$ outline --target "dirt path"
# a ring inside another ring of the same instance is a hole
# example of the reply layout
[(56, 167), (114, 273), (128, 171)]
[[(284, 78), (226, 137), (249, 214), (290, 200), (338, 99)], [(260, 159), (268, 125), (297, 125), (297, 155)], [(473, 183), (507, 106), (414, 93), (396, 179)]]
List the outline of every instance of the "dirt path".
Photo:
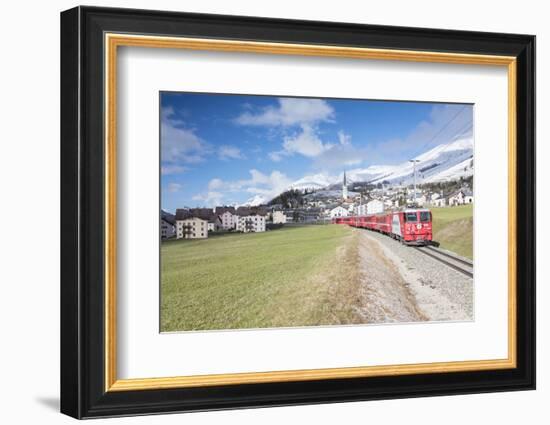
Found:
[(363, 284), (361, 289), (363, 298), (363, 305), (359, 312), (367, 323), (408, 322), (425, 321), (429, 320), (419, 308), (413, 295), (409, 289), (408, 284), (403, 278), (399, 270), (386, 254), (379, 243), (365, 235), (364, 231), (357, 230), (359, 234), (359, 265), (363, 279)]
[[(391, 243), (398, 244), (389, 238), (387, 242), (384, 236), (359, 229), (359, 261), (363, 283), (362, 288), (364, 302), (361, 313), (365, 320), (371, 323), (431, 321), (453, 321), (472, 320), (471, 296), (465, 297), (455, 290), (461, 282), (452, 282), (453, 292), (447, 288), (450, 278), (439, 281), (424, 275), (418, 268), (410, 264), (400, 255), (396, 249), (391, 249)], [(471, 286), (469, 291), (461, 291), (471, 294)]]

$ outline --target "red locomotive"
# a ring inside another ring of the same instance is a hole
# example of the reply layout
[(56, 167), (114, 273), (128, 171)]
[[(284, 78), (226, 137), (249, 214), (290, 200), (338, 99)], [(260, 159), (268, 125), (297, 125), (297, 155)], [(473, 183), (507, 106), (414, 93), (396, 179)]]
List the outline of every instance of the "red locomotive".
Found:
[(331, 221), (335, 224), (346, 224), (353, 227), (364, 228), (380, 232), (409, 245), (429, 245), (432, 241), (432, 215), (430, 210), (426, 209), (405, 209), (407, 210), (362, 216), (337, 217)]

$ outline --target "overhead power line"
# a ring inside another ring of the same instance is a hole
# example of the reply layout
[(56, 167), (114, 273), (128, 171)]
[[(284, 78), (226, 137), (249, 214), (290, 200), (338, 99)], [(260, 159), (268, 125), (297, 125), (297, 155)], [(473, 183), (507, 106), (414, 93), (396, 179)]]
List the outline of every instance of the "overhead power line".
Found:
[(440, 128), (438, 132), (425, 144), (423, 146), (418, 152), (416, 156), (424, 152), (424, 149), (432, 143), (449, 125), (465, 110), (466, 106), (465, 104), (442, 128)]

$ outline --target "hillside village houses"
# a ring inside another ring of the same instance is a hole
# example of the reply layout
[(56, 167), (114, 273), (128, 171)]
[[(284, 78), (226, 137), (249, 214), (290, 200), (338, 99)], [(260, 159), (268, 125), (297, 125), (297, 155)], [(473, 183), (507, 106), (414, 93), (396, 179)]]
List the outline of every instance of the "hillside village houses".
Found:
[(236, 214), (229, 211), (225, 211), (221, 216), (219, 216), (221, 220), (222, 225), (221, 225), (223, 230), (226, 230), (235, 229), (237, 225), (237, 221), (238, 217)]
[(259, 215), (249, 215), (247, 216), (239, 216), (238, 218), (236, 230), (240, 232), (246, 233), (251, 232), (266, 232), (266, 225), (265, 216)]
[(220, 231), (259, 232), (264, 232), (266, 229), (266, 216), (267, 212), (264, 208), (234, 207), (217, 207), (213, 209), (209, 208), (186, 208), (177, 210), (175, 218), (176, 228), (175, 237), (178, 239), (185, 238), (190, 239), (203, 238), (207, 238), (209, 233)]
[(367, 203), (366, 214), (375, 214), (382, 213), (384, 210), (384, 203), (379, 200), (375, 199), (368, 202)]
[(416, 204), (421, 207), (433, 208), (469, 204), (473, 203), (473, 194), (471, 188), (465, 185), (455, 192), (446, 193), (442, 190), (436, 191), (417, 186), (416, 195), (411, 187), (386, 187), (380, 184), (366, 192), (359, 185), (354, 187), (354, 191), (349, 191), (347, 178), (344, 174), (341, 190), (327, 189), (303, 193), (301, 204), (285, 205), (280, 204), (256, 206), (218, 206), (214, 208), (179, 208), (174, 216), (162, 211), (160, 225), (162, 239), (177, 238), (207, 238), (209, 233), (222, 231), (249, 232), (264, 232), (272, 225), (283, 225), (293, 223), (315, 223), (330, 222), (333, 218), (360, 215), (376, 214)]
[(449, 197), (448, 202), (450, 207), (451, 206), (469, 204), (473, 203), (473, 193), (468, 189), (461, 189)]
[(183, 209), (178, 209), (175, 216), (176, 222), (176, 239), (194, 239), (207, 238), (209, 229), (216, 228), (216, 223), (219, 227), (220, 221), (214, 215), (212, 209), (199, 208), (191, 210)]
[(343, 217), (347, 217), (349, 214), (349, 210), (340, 206), (338, 206), (330, 210), (330, 218)]
[(272, 219), (272, 222), (275, 224), (284, 224), (287, 222), (287, 218), (283, 211), (277, 210), (275, 211), (273, 211), (271, 215)]
[(329, 221), (331, 217), (326, 217), (330, 210), (331, 209), (327, 209), (319, 207), (311, 207), (308, 205), (304, 207), (294, 208), (290, 208), (282, 210), (282, 212), (286, 218), (286, 223), (316, 223), (320, 221), (326, 221), (325, 216)]
[(445, 207), (446, 205), (446, 199), (442, 197), (437, 197), (439, 198), (432, 199), (430, 203), (431, 206), (436, 207)]
[(358, 216), (363, 216), (367, 214), (367, 205), (365, 204), (360, 204), (356, 206), (355, 205), (354, 214)]
[(237, 225), (237, 217), (236, 212), (234, 207), (215, 207), (215, 214), (217, 214), (220, 219), (221, 223), (221, 229), (226, 230), (235, 229)]
[(172, 215), (163, 211), (162, 210), (160, 221), (160, 227), (161, 239), (169, 239), (175, 237), (176, 233), (176, 226), (175, 217)]
[(425, 206), (427, 203), (427, 199), (425, 195), (423, 194), (419, 195), (421, 196), (417, 196), (416, 201), (415, 201), (413, 197), (412, 202), (416, 202), (417, 205), (421, 206)]
[(176, 228), (177, 230), (176, 237), (179, 239), (183, 238), (188, 239), (192, 239), (207, 238), (208, 236), (207, 221), (197, 217), (191, 217), (181, 220), (177, 220), (177, 224)]

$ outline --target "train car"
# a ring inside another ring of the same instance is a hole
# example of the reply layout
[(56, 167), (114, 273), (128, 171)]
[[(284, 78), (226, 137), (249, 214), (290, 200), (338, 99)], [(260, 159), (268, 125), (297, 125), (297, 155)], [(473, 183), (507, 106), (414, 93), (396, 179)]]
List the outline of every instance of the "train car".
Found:
[(366, 228), (367, 226), (367, 216), (357, 216), (355, 222), (356, 223), (355, 227), (362, 228)]
[(338, 224), (351, 225), (354, 223), (354, 218), (356, 217), (348, 216), (343, 216), (341, 217), (335, 217), (332, 219), (332, 223), (334, 224)]
[(358, 218), (361, 225), (357, 227), (363, 227), (372, 230), (387, 234), (391, 233), (391, 221), (392, 219), (391, 214), (387, 213), (386, 214), (382, 213), (383, 214), (369, 215)]
[(336, 217), (331, 221), (335, 224), (343, 224), (355, 227), (368, 229), (385, 234), (408, 245), (426, 245), (431, 243), (432, 239), (432, 215), (430, 210), (426, 209), (408, 209), (401, 211), (392, 212), (363, 216)]
[(391, 234), (394, 238), (399, 240), (406, 244), (413, 245), (426, 245), (431, 243), (432, 239), (432, 215), (430, 210), (426, 209), (405, 209), (407, 210), (392, 213), (391, 226)]
[(391, 214), (382, 214), (377, 216), (376, 221), (376, 230), (382, 233), (389, 234), (391, 233), (392, 227), (392, 218)]

